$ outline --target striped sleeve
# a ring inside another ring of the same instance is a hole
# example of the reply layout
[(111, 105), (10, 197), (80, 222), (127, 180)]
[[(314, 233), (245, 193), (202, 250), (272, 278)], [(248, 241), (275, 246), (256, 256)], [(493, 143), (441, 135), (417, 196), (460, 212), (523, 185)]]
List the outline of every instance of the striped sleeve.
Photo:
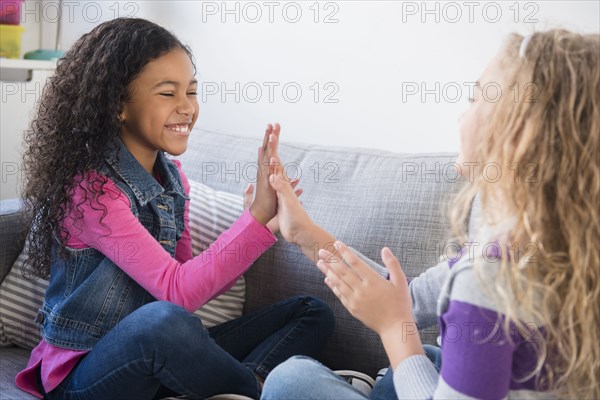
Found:
[[(394, 372), (394, 383), (398, 398), (444, 399), (451, 398), (506, 398), (514, 384), (512, 378), (519, 368), (515, 363), (514, 352), (519, 349), (519, 360), (531, 358), (533, 354), (523, 353), (522, 339), (513, 324), (508, 338), (503, 329), (497, 323), (503, 316), (496, 309), (494, 304), (480, 285), (471, 263), (464, 258), (452, 268), (442, 290), (438, 303), (438, 310), (440, 329), (442, 340), (442, 366), (439, 374), (429, 359), (424, 355), (412, 356), (402, 361)], [(483, 266), (486, 281), (494, 277), (499, 265), (490, 263)]]
[(418, 276), (409, 281), (409, 289), (412, 301), (413, 309), (413, 316), (419, 330), (435, 325), (438, 321), (437, 312), (437, 300), (441, 292), (442, 287), (450, 272), (450, 267), (448, 261), (443, 261), (435, 266), (429, 268)]

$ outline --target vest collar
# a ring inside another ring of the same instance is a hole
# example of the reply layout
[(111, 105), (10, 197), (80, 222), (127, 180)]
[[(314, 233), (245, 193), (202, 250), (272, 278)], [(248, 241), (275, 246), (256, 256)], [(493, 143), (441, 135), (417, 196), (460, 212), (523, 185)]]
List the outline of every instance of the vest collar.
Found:
[(162, 186), (156, 180), (152, 175), (148, 173), (126, 147), (120, 138), (117, 139), (118, 156), (116, 151), (111, 152), (106, 159), (108, 163), (114, 170), (117, 174), (131, 189), (141, 206), (144, 206), (157, 196), (165, 192), (172, 192), (188, 199), (180, 182), (173, 174), (170, 170), (176, 168), (172, 162), (168, 160), (162, 151), (158, 151), (155, 167), (161, 178)]

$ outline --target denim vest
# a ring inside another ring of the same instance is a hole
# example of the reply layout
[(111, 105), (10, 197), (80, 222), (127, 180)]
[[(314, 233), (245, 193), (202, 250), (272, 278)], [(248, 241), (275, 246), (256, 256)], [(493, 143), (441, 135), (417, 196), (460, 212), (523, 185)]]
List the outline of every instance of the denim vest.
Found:
[[(144, 251), (133, 242), (120, 244), (117, 249), (105, 249), (101, 252), (92, 248), (79, 249), (67, 248), (68, 256), (65, 260), (56, 256), (57, 244), (53, 247), (50, 280), (44, 302), (35, 320), (41, 331), (42, 338), (52, 345), (75, 350), (89, 350), (122, 319), (138, 308), (156, 299), (125, 273), (102, 252), (113, 255), (118, 252), (116, 258), (133, 260)], [(184, 216), (185, 202), (189, 197), (185, 194), (177, 167), (159, 151), (155, 167), (161, 179), (162, 187), (144, 168), (118, 139), (119, 152), (111, 154), (99, 171), (113, 181), (130, 200), (132, 212), (162, 247), (174, 257), (176, 245), (184, 230)]]

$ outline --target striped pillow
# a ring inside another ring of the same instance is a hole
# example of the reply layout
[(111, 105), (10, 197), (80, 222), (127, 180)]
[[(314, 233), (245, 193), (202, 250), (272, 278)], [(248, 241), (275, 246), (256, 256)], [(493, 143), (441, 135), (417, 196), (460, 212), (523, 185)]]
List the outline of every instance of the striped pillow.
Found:
[[(16, 345), (28, 349), (35, 347), (40, 340), (39, 328), (33, 322), (43, 302), (45, 292), (49, 281), (40, 279), (33, 281), (25, 279), (21, 273), (28, 249), (27, 243), (0, 286), (0, 346)], [(192, 241), (192, 252), (194, 256), (209, 248), (207, 247), (243, 213), (243, 196), (216, 191), (201, 183), (190, 181), (190, 209), (189, 216)], [(229, 291), (212, 300), (193, 313), (201, 318), (207, 328), (241, 316), (245, 299), (245, 281), (243, 275)]]
[(0, 286), (0, 346), (16, 345), (28, 349), (35, 347), (40, 340), (39, 329), (34, 322), (38, 308), (42, 305), (45, 291), (48, 286), (48, 280), (37, 279), (33, 281), (24, 278), (22, 274), (22, 268), (28, 252), (28, 242), (13, 265), (9, 273), (2, 282)]
[[(217, 191), (203, 184), (190, 180), (190, 201), (189, 222), (192, 240), (192, 251), (195, 256), (206, 250), (218, 237), (222, 232), (230, 227), (239, 217), (243, 212), (243, 196)], [(214, 326), (238, 317), (242, 315), (245, 299), (245, 280), (242, 275), (231, 289), (212, 300), (194, 313), (202, 319), (206, 327)]]

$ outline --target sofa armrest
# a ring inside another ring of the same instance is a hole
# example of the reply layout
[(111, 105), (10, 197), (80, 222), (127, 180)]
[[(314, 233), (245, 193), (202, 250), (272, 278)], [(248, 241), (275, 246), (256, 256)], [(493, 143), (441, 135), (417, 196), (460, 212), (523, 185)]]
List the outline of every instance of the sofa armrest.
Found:
[(0, 283), (8, 273), (10, 269), (22, 250), (23, 246), (22, 236), (24, 219), (21, 213), (21, 203), (19, 199), (0, 200)]

